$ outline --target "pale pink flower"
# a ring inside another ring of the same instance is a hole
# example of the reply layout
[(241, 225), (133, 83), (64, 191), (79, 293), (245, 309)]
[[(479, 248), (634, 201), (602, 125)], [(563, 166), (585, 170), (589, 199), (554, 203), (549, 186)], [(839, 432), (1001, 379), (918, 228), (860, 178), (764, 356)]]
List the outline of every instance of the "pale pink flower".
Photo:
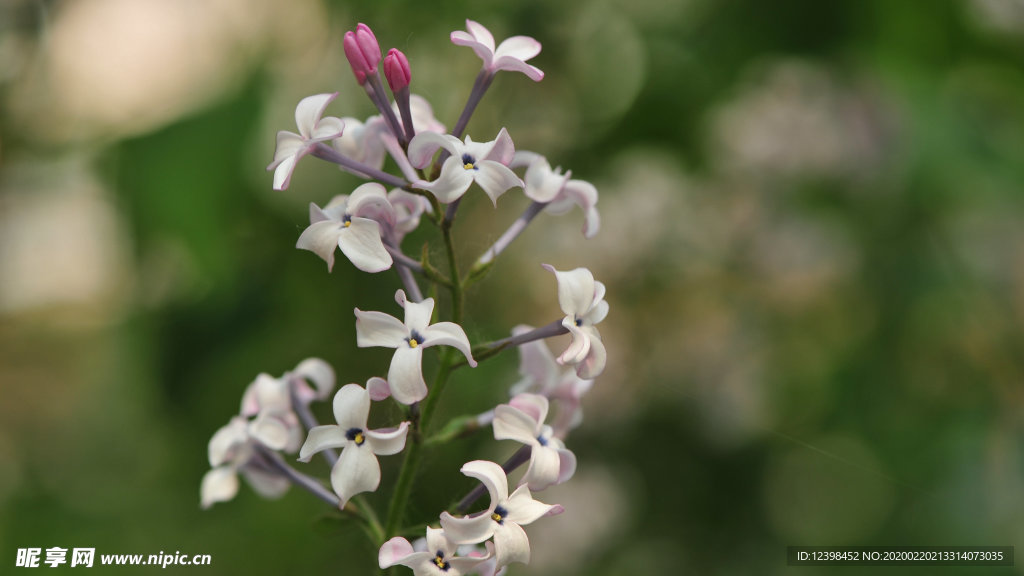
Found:
[(603, 283), (595, 281), (591, 272), (585, 268), (578, 268), (571, 271), (559, 271), (545, 263), (544, 268), (555, 274), (558, 285), (558, 296), (560, 307), (566, 315), (561, 324), (568, 329), (572, 337), (570, 345), (556, 360), (561, 364), (569, 364), (575, 366), (579, 377), (585, 379), (595, 378), (603, 371), (606, 363), (606, 351), (596, 326), (607, 316), (609, 305), (604, 299), (605, 287)]
[(358, 493), (376, 490), (380, 483), (381, 473), (377, 455), (392, 455), (400, 452), (404, 449), (409, 422), (403, 422), (396, 428), (370, 430), (366, 428), (372, 399), (367, 390), (357, 384), (348, 384), (340, 389), (335, 396), (333, 406), (336, 425), (323, 425), (312, 428), (299, 452), (299, 460), (306, 462), (317, 452), (331, 448), (341, 448), (342, 452), (331, 473), (331, 485), (340, 500), (340, 507), (344, 507), (348, 500)]
[(552, 214), (562, 214), (571, 210), (574, 205), (580, 207), (584, 214), (583, 235), (587, 238), (591, 238), (598, 232), (600, 225), (600, 217), (596, 207), (598, 200), (598, 193), (595, 187), (587, 181), (570, 179), (571, 171), (563, 173), (560, 168), (552, 169), (547, 159), (537, 153), (525, 152), (516, 152), (511, 167), (528, 166), (524, 178), (524, 194), (532, 200), (546, 204), (545, 211)]
[(396, 349), (390, 367), (387, 380), (392, 396), (401, 403), (410, 404), (426, 397), (427, 389), (422, 373), (422, 356), (424, 348), (439, 345), (454, 347), (464, 354), (470, 366), (476, 367), (476, 362), (472, 357), (470, 344), (464, 330), (457, 324), (450, 322), (429, 324), (434, 305), (433, 298), (428, 298), (418, 303), (407, 300), (404, 290), (397, 290), (396, 302), (405, 309), (405, 323), (383, 312), (355, 310), (358, 347), (387, 347)]
[(412, 569), (415, 576), (460, 576), (477, 572), (477, 566), (490, 559), (491, 555), (479, 557), (456, 557), (458, 545), (446, 537), (444, 530), (428, 527), (426, 531), (425, 550), (417, 550), (407, 539), (400, 537), (392, 538), (383, 544), (378, 555), (379, 565), (382, 569), (397, 565), (403, 565)]
[(542, 490), (554, 484), (560, 484), (571, 478), (576, 468), (576, 458), (554, 434), (551, 426), (544, 424), (549, 408), (548, 398), (535, 394), (518, 394), (507, 404), (497, 405), (492, 424), (495, 438), (499, 440), (510, 439), (531, 447), (529, 466), (521, 481), (532, 490)]
[(527, 525), (544, 516), (557, 514), (563, 511), (560, 505), (550, 505), (534, 500), (527, 485), (522, 485), (509, 495), (506, 475), (501, 466), (493, 462), (477, 460), (465, 464), (461, 469), (463, 474), (481, 481), (490, 495), (491, 503), (486, 511), (474, 515), (457, 518), (444, 511), (440, 518), (440, 523), (449, 539), (460, 544), (470, 544), (482, 542), (493, 536), (497, 566), (501, 567), (514, 562), (528, 563), (530, 558), (530, 547), (528, 538), (521, 525)]
[[(582, 398), (593, 386), (593, 379), (581, 379), (574, 369), (564, 369), (559, 366), (543, 339), (525, 343), (519, 346), (520, 361), (519, 366), (520, 380), (510, 390), (511, 395), (530, 393), (539, 394), (557, 402), (557, 413), (551, 425), (555, 436), (564, 439), (568, 432), (581, 424), (583, 419)], [(529, 326), (521, 325), (513, 328), (512, 335), (516, 336), (534, 330)]]
[(296, 247), (314, 252), (326, 261), (329, 271), (333, 269), (335, 248), (339, 248), (358, 269), (372, 273), (389, 269), (393, 263), (392, 258), (385, 248), (381, 236), (381, 223), (392, 227), (395, 218), (394, 209), (388, 200), (384, 186), (370, 181), (356, 188), (351, 195), (341, 195), (334, 197), (322, 210), (314, 204), (310, 205), (310, 225), (299, 237)]
[(215, 503), (233, 499), (239, 490), (238, 474), (242, 474), (257, 493), (268, 498), (277, 498), (284, 494), (290, 486), (289, 480), (256, 464), (255, 458), (257, 441), (249, 435), (249, 424), (243, 416), (235, 416), (228, 424), (217, 431), (210, 440), (208, 448), (208, 458), (212, 469), (204, 475), (200, 486), (201, 507), (206, 510)]
[(489, 30), (477, 22), (467, 19), (466, 24), (467, 31), (455, 31), (451, 33), (450, 38), (455, 45), (471, 47), (482, 61), (484, 69), (493, 74), (500, 70), (516, 71), (524, 74), (532, 80), (539, 81), (544, 78), (544, 73), (539, 69), (525, 62), (540, 53), (542, 44), (530, 36), (516, 36), (508, 38), (495, 48), (495, 41)]
[(337, 97), (337, 93), (310, 96), (301, 100), (296, 109), (295, 116), (299, 134), (280, 130), (277, 135), (277, 142), (273, 161), (266, 170), (274, 170), (274, 190), (286, 190), (298, 161), (313, 150), (319, 142), (328, 142), (343, 135), (345, 124), (341, 119), (334, 117), (322, 118), (327, 105)]
[(506, 130), (502, 128), (495, 140), (488, 142), (475, 142), (468, 135), (464, 142), (451, 135), (426, 132), (416, 134), (409, 146), (408, 157), (413, 167), (422, 169), (426, 167), (440, 147), (450, 155), (445, 161), (438, 178), (430, 182), (419, 180), (413, 183), (414, 187), (430, 191), (443, 203), (450, 203), (463, 196), (472, 183), (476, 182), (495, 203), (504, 192), (513, 187), (522, 187), (523, 183), (508, 166), (514, 155), (514, 145)]

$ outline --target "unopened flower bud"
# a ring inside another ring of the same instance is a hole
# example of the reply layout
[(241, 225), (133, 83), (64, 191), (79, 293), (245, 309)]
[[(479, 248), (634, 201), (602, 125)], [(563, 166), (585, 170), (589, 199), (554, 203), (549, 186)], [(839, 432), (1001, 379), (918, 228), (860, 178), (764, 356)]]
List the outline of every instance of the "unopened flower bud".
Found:
[(371, 29), (364, 24), (360, 23), (355, 31), (347, 31), (343, 40), (343, 47), (345, 54), (360, 85), (366, 83), (367, 75), (376, 73), (377, 66), (381, 59), (381, 53), (379, 45)]
[(383, 59), (384, 74), (393, 93), (396, 93), (409, 86), (411, 79), (411, 72), (408, 60), (404, 54), (393, 47)]

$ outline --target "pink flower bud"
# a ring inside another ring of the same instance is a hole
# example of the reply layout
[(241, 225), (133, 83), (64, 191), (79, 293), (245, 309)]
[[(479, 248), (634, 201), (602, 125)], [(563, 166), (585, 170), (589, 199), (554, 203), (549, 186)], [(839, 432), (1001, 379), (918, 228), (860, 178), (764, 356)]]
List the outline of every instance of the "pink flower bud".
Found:
[(360, 85), (365, 84), (367, 75), (376, 73), (377, 66), (381, 59), (381, 53), (379, 45), (371, 29), (364, 24), (360, 23), (355, 31), (347, 31), (343, 40), (343, 47), (345, 54)]
[(383, 64), (385, 76), (392, 91), (396, 93), (409, 86), (411, 79), (411, 72), (408, 60), (402, 52), (392, 47), (384, 58)]

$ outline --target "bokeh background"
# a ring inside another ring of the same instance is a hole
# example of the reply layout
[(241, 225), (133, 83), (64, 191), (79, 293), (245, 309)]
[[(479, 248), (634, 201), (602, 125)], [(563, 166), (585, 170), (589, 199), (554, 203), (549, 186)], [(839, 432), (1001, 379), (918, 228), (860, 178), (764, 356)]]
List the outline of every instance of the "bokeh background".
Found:
[[(611, 362), (584, 405), (588, 417), (569, 443), (581, 460), (576, 479), (541, 495), (568, 512), (530, 527), (535, 561), (512, 574), (849, 574), (869, 569), (785, 567), (787, 545), (1015, 545), (1024, 539), (1024, 219), (1024, 3), (1020, 0), (775, 0), (591, 0), (575, 2), (345, 2), (334, 0), (4, 0), (0, 5), (0, 566), (13, 570), (17, 547), (95, 547), (99, 553), (211, 553), (213, 567), (168, 569), (172, 573), (368, 574), (376, 556), (359, 533), (301, 490), (265, 502), (244, 485), (237, 499), (204, 512), (198, 506), (208, 438), (236, 412), (242, 391), (259, 371), (279, 375), (307, 356), (321, 356), (337, 369), (342, 384), (384, 372), (389, 351), (356, 349), (352, 307), (393, 312), (394, 274), (362, 275), (342, 258), (331, 275), (315, 255), (293, 249), (311, 201), (321, 203), (359, 183), (322, 162), (304, 160), (287, 192), (274, 192), (267, 166), (278, 129), (293, 129), (293, 107), (304, 95), (340, 91), (329, 113), (363, 118), (373, 113), (341, 54), (341, 36), (358, 22), (371, 24), (383, 46), (403, 49), (413, 64), (413, 86), (451, 127), (480, 65), (471, 51), (451, 45), (447, 35), (472, 17), (501, 37), (529, 33), (545, 45), (534, 63), (548, 74), (538, 85), (517, 74), (500, 75), (468, 132), (485, 141), (506, 125), (519, 148), (537, 150), (599, 188), (603, 227), (597, 238), (583, 241), (580, 215), (541, 216), (470, 295), (467, 329), (474, 342), (498, 338), (520, 321), (540, 325), (558, 317), (554, 281), (538, 264), (589, 267), (607, 286), (612, 313), (602, 326)], [(501, 459), (513, 449), (481, 434), (431, 455), (413, 513), (430, 519), (472, 483), (457, 472), (468, 458)], [(474, 413), (502, 400), (516, 378), (516, 357), (507, 355), (460, 374), (445, 394), (444, 413)], [(467, 262), (481, 252), (528, 203), (513, 191), (494, 210), (482, 194), (470, 194), (460, 212), (456, 235)], [(958, 568), (946, 574), (1014, 574), (1019, 568)], [(405, 242), (409, 247), (438, 240), (427, 228)], [(384, 459), (385, 485), (394, 479), (399, 458)]]

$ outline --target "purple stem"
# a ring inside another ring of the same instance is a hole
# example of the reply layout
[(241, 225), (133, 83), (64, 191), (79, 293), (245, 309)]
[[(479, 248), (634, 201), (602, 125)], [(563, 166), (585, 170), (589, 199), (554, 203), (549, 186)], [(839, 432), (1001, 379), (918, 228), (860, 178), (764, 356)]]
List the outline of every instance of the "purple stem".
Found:
[(480, 72), (476, 78), (469, 97), (452, 133), (456, 137), (461, 139), (464, 132), (473, 113), (492, 82), (495, 75), (484, 68)]
[[(523, 464), (529, 461), (532, 450), (530, 446), (524, 445), (505, 462), (502, 467), (506, 474), (511, 472)], [(469, 507), (486, 492), (486, 488), (483, 484), (479, 484), (470, 492), (457, 504), (456, 509), (460, 514), (465, 514)]]
[(407, 256), (398, 249), (388, 244), (384, 244), (385, 248), (392, 256), (395, 262), (395, 268), (406, 291), (413, 302), (423, 302), (423, 295), (412, 273), (414, 270), (421, 273), (423, 272), (422, 265)]
[(316, 147), (311, 151), (313, 155), (323, 160), (334, 163), (352, 172), (394, 187), (405, 188), (409, 186), (409, 182), (401, 178), (366, 165), (341, 154), (331, 147), (323, 143), (317, 143)]
[(563, 320), (556, 320), (546, 325), (524, 333), (508, 337), (504, 339), (492, 342), (485, 345), (490, 348), (501, 348), (509, 346), (518, 346), (529, 342), (556, 336), (568, 333), (570, 331), (562, 325)]
[(479, 258), (476, 264), (478, 266), (486, 265), (492, 261), (503, 251), (523, 232), (530, 223), (548, 204), (536, 201), (530, 204), (524, 212), (502, 235), (492, 246), (492, 247)]
[(410, 95), (410, 91), (408, 87), (404, 87), (395, 94), (395, 100), (398, 106), (402, 120), (402, 124), (405, 130), (406, 141), (410, 143), (415, 135), (415, 131), (411, 114)]
[(391, 131), (404, 148), (408, 142), (385, 94), (383, 86), (379, 73), (367, 76), (367, 84), (364, 85), (368, 94), (386, 121)]
[(305, 489), (330, 505), (336, 508), (340, 507), (340, 501), (336, 495), (329, 491), (316, 480), (299, 472), (287, 464), (277, 453), (264, 449), (260, 448), (258, 452), (261, 458), (262, 462), (268, 465), (285, 476), (293, 483)]
[[(291, 381), (289, 385), (290, 398), (293, 408), (305, 428), (307, 432), (313, 428), (320, 425), (308, 405), (300, 401), (297, 396), (294, 384)], [(323, 457), (332, 468), (338, 462), (338, 455), (336, 451), (328, 448), (322, 451)]]

